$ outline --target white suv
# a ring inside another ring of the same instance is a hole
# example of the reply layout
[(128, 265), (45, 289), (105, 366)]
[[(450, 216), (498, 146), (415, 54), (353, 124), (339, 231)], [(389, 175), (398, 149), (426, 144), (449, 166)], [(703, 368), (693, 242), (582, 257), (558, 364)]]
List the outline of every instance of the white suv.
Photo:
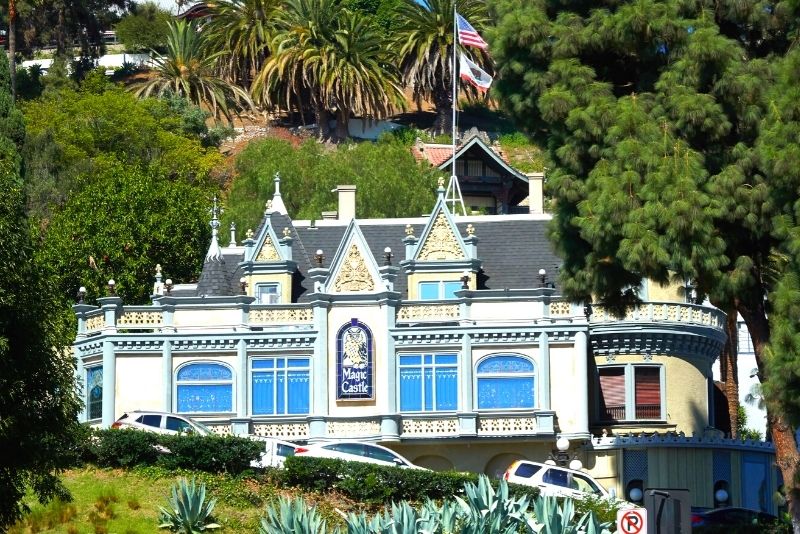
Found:
[(125, 412), (111, 427), (117, 429), (128, 428), (148, 431), (163, 434), (195, 433), (199, 435), (206, 436), (212, 434), (212, 431), (204, 425), (185, 416), (170, 413), (150, 411), (137, 411)]
[(509, 482), (530, 486), (539, 487), (543, 496), (568, 497), (580, 499), (588, 494), (603, 498), (611, 498), (609, 492), (593, 478), (586, 473), (552, 465), (524, 460), (518, 460), (511, 464), (502, 477)]

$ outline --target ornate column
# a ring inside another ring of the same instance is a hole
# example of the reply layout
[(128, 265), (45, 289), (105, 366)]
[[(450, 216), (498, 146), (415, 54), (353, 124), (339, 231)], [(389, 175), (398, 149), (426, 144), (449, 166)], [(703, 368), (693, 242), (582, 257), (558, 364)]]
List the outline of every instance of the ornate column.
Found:
[[(116, 365), (115, 344), (106, 338), (103, 342), (102, 355), (103, 353), (103, 375), (102, 420), (102, 427), (108, 428), (116, 421), (115, 407)], [(104, 313), (105, 321), (105, 326), (103, 330), (104, 335), (112, 334), (116, 333), (116, 320), (117, 310), (121, 305), (122, 301), (120, 297), (112, 296), (97, 299)]]
[(551, 404), (550, 369), (550, 361), (549, 338), (548, 334), (544, 332), (539, 335), (539, 351), (540, 359), (539, 386), (540, 390), (539, 399), (539, 408), (543, 410), (550, 410)]
[(235, 406), (236, 416), (231, 419), (232, 431), (233, 435), (245, 435), (249, 434), (250, 426), (250, 419), (248, 416), (248, 411), (247, 402), (249, 385), (248, 376), (248, 361), (246, 340), (240, 339), (237, 345), (237, 368), (236, 393)]
[(328, 313), (329, 303), (322, 300), (312, 301), (314, 321), (314, 327), (317, 333), (314, 345), (314, 353), (312, 359), (312, 400), (311, 413), (309, 417), (309, 441), (324, 439), (327, 434), (326, 416), (328, 415), (328, 375), (329, 371), (328, 360)]
[(459, 385), (460, 383), (458, 412), (459, 424), (459, 435), (464, 436), (477, 436), (477, 417), (475, 411), (473, 391), (474, 391), (474, 378), (471, 349), (471, 338), (469, 334), (465, 333), (462, 337), (462, 347), (459, 359)]
[(388, 298), (385, 303), (386, 334), (384, 348), (386, 356), (387, 390), (386, 413), (381, 420), (381, 429), (382, 441), (399, 441), (400, 432), (397, 402), (397, 377), (398, 369), (395, 342), (392, 332), (396, 325), (396, 319), (397, 309), (400, 303), (399, 294), (394, 294), (396, 298)]
[(589, 413), (588, 392), (588, 354), (587, 352), (588, 340), (586, 332), (581, 331), (575, 334), (575, 343), (574, 347), (575, 361), (575, 375), (578, 382), (574, 390), (575, 398), (575, 406), (577, 406), (575, 432), (589, 434), (588, 411)]
[(170, 412), (173, 411), (173, 362), (171, 340), (164, 340), (162, 344), (162, 390), (163, 407), (164, 411)]

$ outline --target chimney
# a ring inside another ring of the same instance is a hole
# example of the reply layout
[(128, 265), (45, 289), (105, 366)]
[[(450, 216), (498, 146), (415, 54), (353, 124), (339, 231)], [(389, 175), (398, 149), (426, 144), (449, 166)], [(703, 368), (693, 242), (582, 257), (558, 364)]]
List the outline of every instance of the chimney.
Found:
[(544, 172), (526, 173), (529, 180), (529, 196), (528, 200), (529, 206), (529, 212), (533, 214), (540, 214), (544, 213), (543, 206), (543, 190)]
[(338, 192), (338, 216), (339, 220), (348, 221), (355, 218), (356, 186), (354, 185), (340, 185), (331, 192)]

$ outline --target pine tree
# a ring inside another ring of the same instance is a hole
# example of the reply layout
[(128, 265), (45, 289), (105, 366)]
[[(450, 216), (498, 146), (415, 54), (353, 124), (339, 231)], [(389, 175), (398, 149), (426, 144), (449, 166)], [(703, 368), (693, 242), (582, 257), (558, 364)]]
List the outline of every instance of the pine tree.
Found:
[(0, 456), (0, 532), (21, 514), (20, 501), (29, 487), (43, 501), (55, 496), (69, 497), (54, 472), (66, 464), (76, 433), (79, 402), (75, 394), (73, 361), (69, 351), (56, 348), (66, 346), (54, 320), (57, 316), (45, 266), (35, 265), (30, 228), (26, 218), (24, 189), (20, 175), (21, 159), (18, 153), (18, 144), (24, 136), (22, 120), (11, 99), (9, 70), (5, 55), (0, 54), (0, 263), (4, 266), (0, 275), (0, 448), (3, 452)]
[[(518, 0), (496, 0), (492, 12), (499, 25), (490, 37), (499, 73), (494, 90), (504, 108), (531, 134), (547, 137), (552, 168), (548, 177), (556, 208), (551, 236), (563, 259), (562, 281), (565, 292), (574, 299), (599, 298), (619, 312), (639, 299), (634, 290), (645, 276), (658, 283), (692, 281), (701, 297), (707, 295), (720, 309), (737, 311), (743, 317), (753, 341), (760, 375), (767, 384), (778, 373), (767, 364), (771, 329), (788, 323), (793, 327), (787, 339), (800, 346), (796, 334), (799, 287), (794, 266), (781, 257), (798, 258), (792, 236), (797, 234), (797, 150), (784, 154), (784, 164), (777, 167), (773, 153), (790, 139), (772, 92), (799, 101), (795, 83), (773, 92), (777, 80), (797, 71), (781, 67), (797, 33), (798, 13), (796, 3), (747, 0), (666, 0), (584, 0), (580, 1), (534, 0), (523, 7)], [(788, 400), (776, 397), (767, 416), (796, 531), (800, 534), (800, 485), (797, 448), (788, 418)], [(787, 396), (800, 394), (795, 353), (773, 347), (769, 353), (781, 353), (794, 389)], [(776, 123), (772, 152), (763, 146), (765, 126)]]

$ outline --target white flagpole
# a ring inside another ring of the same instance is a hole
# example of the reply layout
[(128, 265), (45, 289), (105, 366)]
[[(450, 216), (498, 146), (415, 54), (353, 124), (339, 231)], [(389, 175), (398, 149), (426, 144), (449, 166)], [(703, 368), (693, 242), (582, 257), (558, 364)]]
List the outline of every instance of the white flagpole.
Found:
[(453, 14), (454, 30), (452, 68), (451, 72), (453, 93), (452, 98), (452, 155), (451, 176), (445, 196), (446, 203), (450, 205), (451, 212), (455, 215), (456, 205), (460, 205), (463, 215), (467, 215), (456, 173), (456, 117), (457, 95), (457, 77), (456, 73), (457, 69), (458, 31), (458, 26), (456, 6), (456, 2), (454, 0), (454, 16)]

